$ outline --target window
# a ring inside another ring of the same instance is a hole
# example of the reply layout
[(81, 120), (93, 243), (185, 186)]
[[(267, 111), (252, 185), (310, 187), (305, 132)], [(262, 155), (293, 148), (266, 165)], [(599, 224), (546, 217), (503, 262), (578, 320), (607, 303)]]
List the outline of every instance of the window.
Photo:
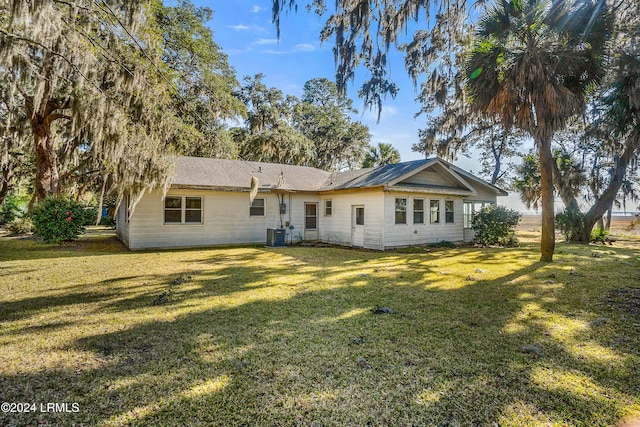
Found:
[(324, 205), (324, 215), (327, 216), (332, 216), (332, 200), (325, 200)]
[(440, 217), (439, 200), (430, 200), (430, 223), (440, 223)]
[(473, 203), (471, 202), (464, 202), (463, 207), (463, 227), (466, 228), (471, 228), (472, 224), (473, 208)]
[(124, 208), (126, 223), (129, 223), (130, 221), (131, 212), (130, 207), (130, 195), (127, 195), (125, 198), (125, 206)]
[(396, 198), (395, 201), (395, 224), (406, 224), (406, 198)]
[(454, 201), (452, 200), (446, 200), (445, 203), (445, 223), (454, 223)]
[(313, 230), (317, 229), (317, 203), (305, 203), (305, 230)]
[(182, 197), (168, 196), (165, 197), (164, 214), (164, 223), (182, 223)]
[(466, 228), (471, 228), (472, 224), (473, 216), (477, 213), (484, 207), (491, 205), (494, 202), (472, 201), (465, 201), (463, 207), (463, 226)]
[(164, 204), (164, 223), (172, 224), (187, 223), (202, 223), (202, 197), (166, 196)]
[(413, 202), (413, 223), (416, 224), (424, 224), (424, 199), (414, 199)]
[(257, 198), (253, 200), (253, 201), (250, 208), (250, 216), (264, 216), (265, 214), (265, 199), (263, 198)]
[(202, 199), (199, 197), (185, 197), (185, 223), (202, 223)]
[(356, 215), (355, 220), (356, 225), (364, 225), (364, 207), (356, 207), (355, 210)]

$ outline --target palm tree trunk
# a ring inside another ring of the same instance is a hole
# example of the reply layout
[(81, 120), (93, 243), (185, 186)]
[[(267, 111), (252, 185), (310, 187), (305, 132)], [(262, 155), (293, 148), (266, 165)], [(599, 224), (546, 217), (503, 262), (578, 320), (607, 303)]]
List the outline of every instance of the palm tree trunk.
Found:
[(553, 175), (553, 165), (554, 161), (551, 149), (551, 137), (543, 137), (538, 141), (538, 148), (540, 156), (541, 188), (542, 221), (541, 244), (541, 256), (540, 260), (544, 262), (552, 262), (555, 246), (554, 196)]

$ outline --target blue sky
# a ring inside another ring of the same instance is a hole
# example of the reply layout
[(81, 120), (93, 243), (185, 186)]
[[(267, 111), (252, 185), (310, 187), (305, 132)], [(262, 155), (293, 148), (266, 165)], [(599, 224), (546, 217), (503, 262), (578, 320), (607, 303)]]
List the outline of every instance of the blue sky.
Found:
[[(194, 0), (195, 4), (211, 7), (214, 11), (213, 19), (209, 24), (214, 32), (214, 39), (229, 57), (229, 62), (236, 70), (239, 79), (246, 75), (265, 74), (265, 84), (276, 87), (286, 93), (300, 97), (304, 83), (312, 78), (325, 77), (333, 81), (335, 77), (335, 68), (331, 41), (321, 45), (318, 37), (324, 21), (313, 13), (309, 13), (302, 6), (297, 13), (291, 12), (283, 15), (281, 21), (281, 35), (278, 41), (275, 25), (271, 21), (271, 0)], [(412, 144), (418, 142), (418, 130), (426, 124), (426, 117), (420, 117), (414, 120), (414, 116), (421, 106), (415, 101), (416, 94), (412, 82), (405, 72), (402, 55), (394, 54), (390, 57), (392, 78), (401, 89), (396, 99), (389, 98), (385, 101), (380, 122), (376, 124), (377, 112), (366, 110), (357, 95), (358, 88), (367, 77), (366, 70), (360, 70), (356, 75), (356, 79), (348, 88), (349, 94), (359, 112), (353, 118), (369, 126), (374, 144), (381, 142), (390, 143), (400, 151), (402, 160), (420, 159), (424, 156), (411, 150)]]

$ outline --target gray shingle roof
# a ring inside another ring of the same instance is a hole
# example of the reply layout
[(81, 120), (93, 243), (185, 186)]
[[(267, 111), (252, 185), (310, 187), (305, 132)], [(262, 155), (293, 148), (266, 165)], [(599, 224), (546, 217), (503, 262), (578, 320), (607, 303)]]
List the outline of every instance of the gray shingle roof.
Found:
[(246, 161), (190, 157), (178, 157), (176, 161), (177, 165), (176, 173), (171, 185), (178, 188), (190, 187), (234, 189), (242, 190), (250, 188), (251, 179), (254, 175), (259, 181), (259, 189), (276, 189), (281, 172), (283, 173), (285, 182), (280, 188), (284, 190), (295, 191), (318, 191), (331, 173), (319, 169), (307, 167)]
[[(206, 188), (244, 191), (249, 189), (252, 176), (258, 177), (260, 190), (268, 190), (278, 188), (289, 191), (325, 191), (375, 187), (383, 186), (417, 169), (421, 169), (429, 164), (438, 161), (434, 158), (412, 161), (372, 168), (333, 173), (310, 167), (246, 161), (190, 157), (177, 157), (176, 173), (171, 185), (177, 188)], [(466, 178), (470, 178), (496, 191), (500, 195), (507, 195), (504, 191), (457, 167), (450, 165), (454, 171)], [(277, 187), (281, 172), (284, 176), (284, 185)]]
[(374, 187), (384, 186), (386, 184), (411, 172), (411, 171), (424, 166), (436, 159), (423, 159), (420, 160), (405, 162), (377, 167), (345, 172), (341, 172), (333, 173), (325, 184), (324, 189), (329, 190)]

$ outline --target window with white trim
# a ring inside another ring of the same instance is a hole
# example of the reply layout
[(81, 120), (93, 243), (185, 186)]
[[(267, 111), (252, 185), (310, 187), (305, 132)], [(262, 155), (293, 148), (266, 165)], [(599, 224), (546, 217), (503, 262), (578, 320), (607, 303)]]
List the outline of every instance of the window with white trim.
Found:
[(480, 211), (484, 207), (495, 204), (493, 202), (485, 201), (465, 201), (463, 205), (463, 228), (472, 228), (472, 222), (474, 215)]
[(325, 200), (324, 205), (324, 216), (332, 216), (332, 200)]
[(446, 200), (445, 203), (445, 223), (454, 223), (454, 201), (452, 200)]
[(430, 200), (430, 223), (440, 223), (440, 207), (439, 200)]
[(407, 224), (406, 211), (406, 198), (395, 198), (395, 224)]
[(424, 224), (424, 199), (418, 199), (420, 198), (416, 199), (413, 199), (413, 223), (416, 224)]
[(265, 216), (265, 199), (263, 198), (255, 198), (252, 203), (250, 209), (250, 216)]
[(164, 202), (164, 224), (198, 224), (202, 223), (202, 197), (198, 196), (166, 196)]

